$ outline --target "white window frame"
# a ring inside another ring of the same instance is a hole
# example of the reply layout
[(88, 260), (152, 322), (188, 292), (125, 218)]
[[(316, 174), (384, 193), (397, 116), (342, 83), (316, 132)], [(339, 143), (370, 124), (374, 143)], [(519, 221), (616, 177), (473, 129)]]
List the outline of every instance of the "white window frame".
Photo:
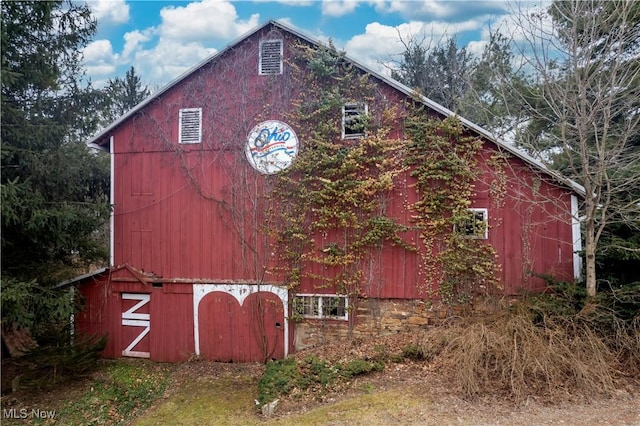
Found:
[(457, 228), (459, 227), (454, 225), (454, 232), (461, 234), (464, 238), (479, 239), (488, 239), (488, 208), (469, 208), (468, 211), (472, 212), (475, 220), (477, 213), (481, 213), (483, 217), (482, 221), (484, 224), (484, 234), (467, 234), (466, 230), (469, 227), (465, 225), (465, 232)]
[[(293, 299), (293, 312), (305, 318), (318, 319), (325, 319), (348, 320), (348, 311), (349, 306), (347, 297), (343, 295), (329, 294), (296, 294)], [(344, 300), (344, 315), (332, 315), (325, 313), (326, 309), (326, 302), (331, 299), (339, 299)], [(300, 302), (300, 301), (308, 302), (315, 304), (315, 307), (312, 314), (299, 313), (297, 306)]]
[[(178, 140), (179, 144), (197, 144), (202, 142), (202, 108), (183, 108), (179, 110), (179, 119)], [(197, 113), (197, 128), (195, 134), (197, 131), (197, 138), (193, 138), (194, 134), (187, 138), (183, 132), (184, 129), (183, 124), (187, 117), (193, 119), (195, 115), (194, 113)]]
[[(284, 44), (282, 39), (266, 39), (260, 40), (259, 47), (258, 75), (264, 75), (278, 75), (283, 74), (283, 46)], [(263, 67), (263, 46), (266, 44), (272, 44), (274, 43), (279, 43), (279, 67), (278, 72), (274, 72), (274, 66)]]
[(347, 133), (348, 112), (352, 112), (355, 111), (359, 113), (350, 115), (353, 117), (358, 116), (368, 116), (368, 104), (361, 102), (350, 102), (343, 105), (342, 110), (342, 139), (359, 139), (365, 137), (365, 131), (358, 133)]

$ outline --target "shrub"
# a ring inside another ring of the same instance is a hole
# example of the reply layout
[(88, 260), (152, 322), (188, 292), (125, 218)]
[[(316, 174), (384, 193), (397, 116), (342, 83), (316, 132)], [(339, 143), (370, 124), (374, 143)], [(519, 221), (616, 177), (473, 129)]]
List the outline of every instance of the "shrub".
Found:
[[(615, 392), (617, 379), (626, 374), (632, 376), (640, 373), (640, 297), (638, 291), (625, 292), (617, 291), (603, 292), (594, 299), (587, 299), (580, 284), (554, 282), (550, 280), (550, 293), (526, 297), (492, 318), (466, 320), (432, 329), (420, 345), (426, 360), (436, 357), (451, 368), (446, 369), (465, 397), (471, 397), (492, 393), (503, 393), (521, 401), (530, 396), (556, 396), (562, 394), (580, 394), (585, 396), (606, 395)], [(418, 351), (413, 348), (406, 348), (408, 355)]]
[(333, 389), (345, 386), (346, 379), (375, 371), (380, 371), (384, 368), (384, 364), (380, 362), (355, 359), (343, 364), (339, 363), (334, 365), (315, 356), (308, 356), (303, 359), (289, 358), (281, 360), (271, 361), (267, 364), (265, 372), (258, 385), (258, 405), (261, 406), (282, 396), (289, 395), (294, 396), (299, 393), (313, 393), (315, 398), (322, 398), (328, 389)]
[(618, 287), (600, 285), (599, 292), (595, 298), (587, 298), (584, 285), (580, 283), (570, 283), (557, 281), (550, 277), (544, 277), (549, 289), (549, 293), (528, 297), (516, 306), (516, 310), (528, 312), (533, 316), (533, 321), (541, 325), (549, 319), (556, 321), (563, 321), (573, 327), (586, 328), (600, 339), (613, 354), (621, 369), (631, 374), (640, 373), (640, 339), (638, 335), (638, 325), (640, 321), (640, 282), (629, 283)]
[(380, 362), (373, 362), (360, 359), (354, 359), (342, 366), (341, 371), (341, 375), (346, 378), (350, 378), (351, 377), (376, 371), (382, 371), (384, 368), (384, 364)]
[(597, 335), (587, 327), (567, 321), (547, 321), (542, 326), (534, 324), (528, 315), (513, 314), (499, 320), (486, 323), (479, 322), (469, 325), (455, 326), (447, 330), (451, 335), (450, 342), (443, 350), (442, 357), (451, 363), (454, 378), (465, 396), (470, 397), (497, 391), (504, 392), (521, 401), (530, 395), (552, 395), (559, 392), (579, 391), (585, 394), (605, 394), (615, 391), (613, 354)]
[(258, 384), (258, 401), (259, 405), (263, 405), (283, 395), (289, 394), (300, 380), (301, 376), (297, 368), (296, 362), (294, 358), (288, 358), (286, 359), (269, 361), (266, 366), (265, 372)]
[(415, 344), (411, 344), (403, 347), (402, 352), (404, 358), (412, 360), (417, 361), (425, 360), (427, 357), (424, 350), (420, 345)]
[(51, 345), (37, 347), (27, 354), (17, 359), (17, 363), (22, 366), (17, 372), (20, 376), (19, 384), (20, 388), (36, 388), (51, 389), (60, 384), (87, 376), (95, 370), (100, 353), (106, 347), (106, 337), (91, 337), (93, 338), (80, 339), (55, 346)]

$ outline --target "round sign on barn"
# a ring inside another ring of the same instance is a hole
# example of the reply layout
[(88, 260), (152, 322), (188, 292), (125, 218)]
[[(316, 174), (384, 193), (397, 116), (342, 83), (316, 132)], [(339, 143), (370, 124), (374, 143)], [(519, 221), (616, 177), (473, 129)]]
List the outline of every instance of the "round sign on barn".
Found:
[(274, 174), (289, 167), (297, 154), (298, 148), (298, 141), (297, 136), (292, 128), (287, 124), (277, 120), (268, 120), (257, 124), (249, 133), (245, 150), (246, 157), (254, 169), (263, 174)]

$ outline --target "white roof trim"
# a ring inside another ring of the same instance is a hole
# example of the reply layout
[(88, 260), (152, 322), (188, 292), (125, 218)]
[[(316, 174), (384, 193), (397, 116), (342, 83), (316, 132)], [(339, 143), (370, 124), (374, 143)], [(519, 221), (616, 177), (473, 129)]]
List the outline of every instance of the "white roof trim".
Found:
[[(277, 21), (269, 20), (262, 25), (237, 38), (218, 52), (194, 66), (170, 82), (162, 89), (152, 94), (97, 134), (89, 140), (87, 144), (98, 144), (110, 134), (115, 128), (183, 80), (194, 72), (223, 54), (241, 41), (258, 32), (269, 25), (274, 25), (303, 39), (314, 45), (321, 45), (322, 43), (292, 27)], [(463, 125), (487, 139), (506, 151), (568, 187), (581, 196), (585, 196), (585, 190), (583, 186), (572, 180), (549, 168), (541, 162), (515, 147), (499, 139), (487, 130), (468, 120), (458, 115), (441, 105), (424, 96), (419, 95), (418, 99), (429, 108), (447, 117), (456, 116)], [(383, 75), (375, 71), (346, 55), (344, 58), (360, 69), (409, 96), (416, 97), (415, 91), (399, 82)]]

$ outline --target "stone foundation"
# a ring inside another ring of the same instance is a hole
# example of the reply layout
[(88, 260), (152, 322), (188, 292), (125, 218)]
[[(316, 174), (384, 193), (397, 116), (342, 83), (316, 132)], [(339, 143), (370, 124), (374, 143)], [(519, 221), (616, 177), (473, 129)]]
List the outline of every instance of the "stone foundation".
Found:
[(295, 324), (295, 332), (294, 347), (296, 351), (318, 346), (328, 343), (347, 340), (351, 338), (365, 338), (419, 330), (440, 324), (449, 317), (460, 315), (484, 316), (496, 310), (496, 302), (486, 302), (463, 308), (438, 305), (420, 300), (376, 299), (363, 299), (358, 301), (358, 307), (350, 314), (354, 323), (351, 335), (349, 333), (349, 322), (329, 319), (321, 320), (306, 319)]

